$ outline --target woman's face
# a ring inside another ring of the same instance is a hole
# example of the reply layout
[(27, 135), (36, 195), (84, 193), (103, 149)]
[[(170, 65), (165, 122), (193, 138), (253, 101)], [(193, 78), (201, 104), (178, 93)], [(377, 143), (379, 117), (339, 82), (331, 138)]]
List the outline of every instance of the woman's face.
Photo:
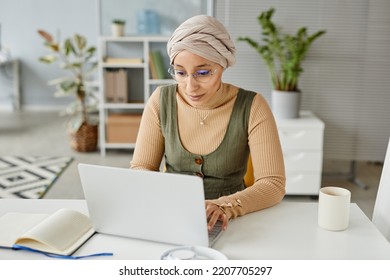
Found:
[[(185, 50), (177, 55), (174, 60), (173, 67), (176, 72), (180, 74), (182, 78), (177, 80), (180, 92), (191, 106), (198, 107), (207, 107), (207, 106), (216, 94), (221, 85), (221, 79), (223, 71), (223, 67), (202, 57)], [(195, 79), (192, 73), (199, 76), (208, 71), (213, 74), (207, 78), (206, 81), (202, 81), (202, 78)]]

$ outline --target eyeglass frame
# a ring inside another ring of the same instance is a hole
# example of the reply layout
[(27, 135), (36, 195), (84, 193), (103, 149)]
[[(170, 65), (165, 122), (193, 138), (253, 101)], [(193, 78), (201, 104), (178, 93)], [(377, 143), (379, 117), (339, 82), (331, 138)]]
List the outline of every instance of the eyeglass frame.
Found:
[[(195, 72), (193, 73), (186, 73), (184, 78), (184, 76), (181, 77), (184, 79), (188, 78), (191, 75), (196, 81), (202, 83), (206, 83), (210, 81), (203, 82), (197, 79), (200, 75)], [(174, 65), (170, 65), (169, 69), (168, 67), (168, 72), (177, 82), (176, 75), (175, 71), (179, 71), (177, 70), (175, 70)], [(211, 73), (207, 76), (208, 78), (209, 76), (211, 80), (211, 76), (212, 76), (217, 72), (218, 68), (213, 69), (215, 70), (210, 70)], [(196, 70), (199, 71), (201, 70)], [(173, 74), (172, 72), (173, 70)], [(183, 72), (185, 72), (184, 70)]]

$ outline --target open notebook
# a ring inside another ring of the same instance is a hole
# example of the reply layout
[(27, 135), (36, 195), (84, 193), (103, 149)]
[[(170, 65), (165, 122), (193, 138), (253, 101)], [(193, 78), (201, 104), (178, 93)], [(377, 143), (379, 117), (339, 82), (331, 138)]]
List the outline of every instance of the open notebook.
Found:
[(196, 176), (184, 175), (160, 172), (132, 170), (127, 168), (122, 168), (85, 164), (79, 164), (78, 169), (92, 225), (97, 232), (108, 234), (180, 245), (187, 245), (212, 246), (216, 239), (220, 236), (221, 230), (213, 231), (213, 239), (209, 240), (206, 217), (204, 192), (202, 179)]

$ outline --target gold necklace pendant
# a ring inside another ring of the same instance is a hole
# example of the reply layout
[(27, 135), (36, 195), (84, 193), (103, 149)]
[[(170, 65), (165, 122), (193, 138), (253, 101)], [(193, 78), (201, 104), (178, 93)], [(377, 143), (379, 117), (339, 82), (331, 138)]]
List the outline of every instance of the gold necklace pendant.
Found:
[(207, 111), (209, 112), (205, 115), (207, 116), (202, 117), (199, 112), (197, 108), (196, 111), (200, 119), (200, 125), (203, 125), (201, 126), (205, 125), (205, 121), (209, 115), (210, 113), (210, 111)]

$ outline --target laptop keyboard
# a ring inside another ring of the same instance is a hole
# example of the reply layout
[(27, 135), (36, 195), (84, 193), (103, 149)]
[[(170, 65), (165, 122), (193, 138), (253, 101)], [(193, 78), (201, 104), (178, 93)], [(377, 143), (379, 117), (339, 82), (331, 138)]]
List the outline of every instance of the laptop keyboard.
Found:
[(218, 220), (215, 224), (213, 228), (208, 232), (209, 238), (209, 246), (211, 247), (216, 241), (223, 231), (222, 228), (222, 221)]

